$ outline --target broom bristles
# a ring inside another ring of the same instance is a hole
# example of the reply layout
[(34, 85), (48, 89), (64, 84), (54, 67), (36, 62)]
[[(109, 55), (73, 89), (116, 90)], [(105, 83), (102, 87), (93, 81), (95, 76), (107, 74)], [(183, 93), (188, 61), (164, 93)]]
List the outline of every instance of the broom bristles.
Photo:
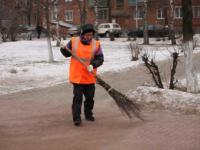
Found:
[(115, 101), (117, 105), (121, 111), (123, 113), (127, 115), (130, 119), (134, 117), (132, 116), (135, 116), (141, 120), (143, 120), (141, 116), (140, 115), (140, 108), (139, 104), (133, 103), (135, 102), (127, 97), (127, 96), (112, 88), (111, 87), (111, 86), (104, 81), (98, 76), (96, 76), (97, 81), (99, 85), (103, 87)]
[(112, 89), (108, 92), (109, 94), (115, 101), (117, 105), (121, 111), (123, 113), (127, 115), (130, 119), (134, 117), (132, 116), (135, 116), (141, 120), (143, 120), (140, 114), (140, 108), (139, 104), (132, 102), (134, 101), (130, 99), (125, 95), (114, 89)]

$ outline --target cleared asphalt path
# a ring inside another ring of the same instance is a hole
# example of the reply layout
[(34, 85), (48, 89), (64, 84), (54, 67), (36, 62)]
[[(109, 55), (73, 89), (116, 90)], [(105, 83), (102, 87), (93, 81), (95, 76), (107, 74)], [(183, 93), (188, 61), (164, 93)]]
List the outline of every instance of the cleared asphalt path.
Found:
[[(200, 150), (200, 116), (196, 115), (186, 115), (158, 110), (152, 111), (143, 110), (142, 115), (144, 116), (145, 122), (135, 119), (131, 121), (129, 119), (122, 115), (112, 99), (102, 88), (97, 85), (96, 87), (95, 106), (94, 110), (96, 121), (92, 123), (85, 121), (83, 117), (83, 126), (79, 127), (73, 126), (71, 112), (72, 86), (67, 83), (52, 87), (25, 91), (8, 95), (0, 96), (0, 150)], [(145, 82), (151, 82), (151, 79), (144, 67), (141, 66), (136, 69), (129, 70), (118, 73), (107, 73), (102, 75), (102, 78), (120, 91), (125, 92), (130, 89), (134, 89)], [(162, 62), (161, 65), (165, 76), (170, 64), (169, 62)], [(183, 65), (180, 66), (177, 72), (178, 77), (183, 75)], [(197, 70), (199, 70), (198, 56), (196, 54), (195, 59), (195, 65)], [(184, 63), (180, 61), (180, 64)]]

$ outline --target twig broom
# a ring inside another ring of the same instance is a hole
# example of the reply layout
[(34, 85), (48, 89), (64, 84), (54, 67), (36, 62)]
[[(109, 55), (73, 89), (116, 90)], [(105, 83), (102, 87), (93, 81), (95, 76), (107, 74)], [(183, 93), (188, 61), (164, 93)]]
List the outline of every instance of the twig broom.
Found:
[[(140, 107), (139, 105), (135, 103), (125, 95), (121, 93), (115, 89), (113, 88), (99, 77), (98, 75), (94, 74), (94, 72), (92, 72), (96, 79), (98, 84), (103, 87), (114, 100), (121, 111), (123, 113), (127, 115), (130, 119), (134, 117), (132, 116), (135, 116), (141, 120), (143, 120), (143, 119), (140, 115)], [(69, 49), (65, 47), (67, 51), (71, 53), (72, 57), (73, 57), (77, 60), (83, 65), (87, 68), (87, 65), (84, 63), (82, 59), (81, 59), (74, 53)], [(57, 37), (55, 38), (60, 41)]]

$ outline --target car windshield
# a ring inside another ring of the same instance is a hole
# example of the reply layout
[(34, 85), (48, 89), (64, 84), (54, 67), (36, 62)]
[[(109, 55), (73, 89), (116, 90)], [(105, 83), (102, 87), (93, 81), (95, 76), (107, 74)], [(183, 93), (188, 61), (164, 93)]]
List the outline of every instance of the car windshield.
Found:
[(110, 27), (109, 23), (108, 25), (104, 25), (104, 28), (110, 28)]
[(98, 28), (103, 28), (103, 25), (99, 25)]

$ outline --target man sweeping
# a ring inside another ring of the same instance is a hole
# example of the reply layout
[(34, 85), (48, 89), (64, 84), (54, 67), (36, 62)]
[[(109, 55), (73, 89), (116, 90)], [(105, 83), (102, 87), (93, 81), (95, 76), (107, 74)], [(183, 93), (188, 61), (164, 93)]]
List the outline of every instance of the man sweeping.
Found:
[(83, 98), (83, 94), (85, 98), (84, 105), (84, 111), (85, 119), (88, 121), (95, 121), (95, 119), (93, 113), (94, 100), (95, 90), (95, 84), (96, 80), (95, 75), (97, 71), (97, 68), (103, 64), (104, 58), (102, 50), (100, 44), (100, 42), (93, 39), (95, 32), (94, 28), (92, 24), (86, 24), (81, 26), (81, 33), (79, 37), (72, 37), (72, 38), (68, 43), (68, 44), (60, 49), (62, 54), (66, 57), (70, 57), (71, 55), (72, 54), (65, 49), (71, 50), (71, 52), (81, 59), (87, 67), (79, 62), (75, 57), (71, 57), (70, 64), (69, 75), (69, 79), (70, 81), (73, 85), (73, 94), (72, 112), (74, 124), (76, 126), (80, 126), (82, 122), (81, 117), (81, 109)]

